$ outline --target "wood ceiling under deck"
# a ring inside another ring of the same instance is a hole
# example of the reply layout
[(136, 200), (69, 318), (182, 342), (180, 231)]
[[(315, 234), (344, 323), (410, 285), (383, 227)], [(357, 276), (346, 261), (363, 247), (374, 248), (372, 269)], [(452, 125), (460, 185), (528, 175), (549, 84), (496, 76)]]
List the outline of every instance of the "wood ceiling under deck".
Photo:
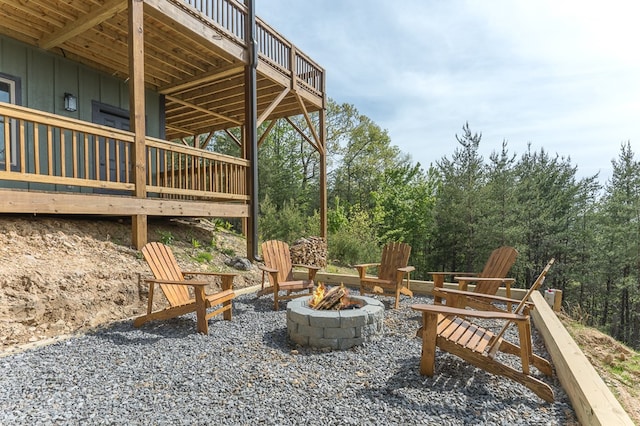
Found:
[[(237, 0), (144, 0), (145, 84), (149, 88), (165, 95), (166, 127), (167, 140), (240, 126), (244, 121), (245, 95), (244, 67), (246, 60), (243, 24), (246, 20), (246, 6)], [(1, 15), (0, 32), (15, 39), (47, 50), (125, 80), (129, 75), (128, 40), (128, 0), (0, 0)], [(259, 51), (259, 61), (257, 73), (257, 100), (259, 121), (292, 116), (320, 110), (324, 105), (324, 70), (258, 18), (256, 31)]]

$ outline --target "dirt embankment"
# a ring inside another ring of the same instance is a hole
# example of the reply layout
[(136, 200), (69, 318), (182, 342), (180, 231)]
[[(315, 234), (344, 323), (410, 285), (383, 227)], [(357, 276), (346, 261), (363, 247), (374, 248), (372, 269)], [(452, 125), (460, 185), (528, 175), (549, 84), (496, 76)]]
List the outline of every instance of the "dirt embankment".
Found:
[[(150, 271), (138, 251), (130, 247), (131, 229), (128, 221), (109, 219), (77, 219), (50, 217), (16, 216), (0, 216), (0, 351), (18, 345), (97, 326), (115, 320), (127, 318), (143, 313), (147, 303), (146, 285), (139, 285), (139, 276), (151, 276)], [(225, 265), (224, 261), (233, 256), (246, 256), (246, 244), (244, 239), (226, 231), (218, 229), (210, 221), (149, 221), (149, 240), (169, 242), (181, 266), (186, 270), (234, 271), (240, 275), (233, 281), (236, 289), (258, 284), (260, 276), (255, 267), (253, 271), (239, 271)]]

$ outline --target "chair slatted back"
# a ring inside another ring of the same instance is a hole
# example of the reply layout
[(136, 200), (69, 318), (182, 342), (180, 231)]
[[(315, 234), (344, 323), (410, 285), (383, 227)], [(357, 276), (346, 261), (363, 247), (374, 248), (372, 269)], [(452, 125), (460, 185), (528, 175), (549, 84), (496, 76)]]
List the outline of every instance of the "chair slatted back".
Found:
[[(555, 259), (551, 258), (543, 270), (522, 299), (513, 312), (514, 313), (522, 315), (527, 303), (533, 292), (539, 289), (546, 279), (546, 275), (555, 261)], [(508, 328), (511, 324), (511, 321), (507, 321), (500, 331), (496, 336), (496, 338), (493, 343), (490, 352), (495, 352), (495, 347), (499, 346), (499, 341)]]
[[(152, 242), (145, 245), (141, 251), (151, 270), (155, 278), (159, 280), (164, 280), (185, 281), (184, 276), (170, 248), (162, 243), (156, 242)], [(191, 300), (187, 286), (160, 284), (162, 290), (170, 305), (175, 306), (183, 305)]]
[[(293, 281), (293, 274), (290, 251), (289, 245), (284, 242), (276, 240), (271, 240), (263, 243), (261, 247), (262, 249), (262, 256), (265, 264), (268, 268), (277, 269), (278, 282), (284, 282)], [(275, 285), (270, 274), (269, 273), (269, 278), (271, 285)]]
[(378, 278), (391, 281), (396, 281), (397, 268), (406, 267), (408, 264), (411, 248), (408, 244), (399, 242), (391, 242), (386, 244), (383, 248), (379, 271), (378, 274)]
[[(505, 278), (515, 262), (519, 252), (513, 247), (507, 246), (503, 246), (493, 250), (482, 271), (478, 276), (482, 278)], [(502, 284), (499, 280), (494, 282), (478, 282), (474, 292), (494, 295)]]

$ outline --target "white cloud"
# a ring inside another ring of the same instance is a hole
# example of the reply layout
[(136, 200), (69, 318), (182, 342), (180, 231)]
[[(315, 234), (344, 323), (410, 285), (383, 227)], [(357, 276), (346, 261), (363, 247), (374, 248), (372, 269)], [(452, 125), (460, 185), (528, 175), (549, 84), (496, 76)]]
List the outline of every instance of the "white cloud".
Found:
[(456, 146), (455, 133), (460, 134), (462, 125), (468, 120), (473, 131), (482, 132), (486, 153), (499, 149), (503, 139), (508, 139), (510, 150), (522, 154), (530, 141), (535, 151), (540, 148), (569, 157), (585, 176), (601, 168), (605, 177), (610, 169), (610, 160), (618, 156), (620, 143), (629, 139), (640, 159), (640, 126), (635, 125), (640, 114), (640, 56), (635, 45), (640, 38), (640, 2), (633, 0), (535, 0), (461, 0), (439, 1), (406, 0), (402, 2), (326, 0), (322, 3), (293, 0), (271, 0), (257, 4), (259, 15), (327, 70), (328, 95), (340, 102), (351, 103), (390, 133), (393, 143), (425, 165), (453, 152)]

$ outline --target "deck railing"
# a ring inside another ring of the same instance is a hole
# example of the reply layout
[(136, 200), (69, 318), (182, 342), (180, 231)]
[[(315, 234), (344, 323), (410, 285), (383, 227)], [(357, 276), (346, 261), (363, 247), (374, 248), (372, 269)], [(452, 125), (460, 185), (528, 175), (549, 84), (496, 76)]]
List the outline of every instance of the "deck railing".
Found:
[[(324, 91), (323, 69), (258, 17), (257, 19), (255, 33), (259, 57), (266, 63), (285, 76), (296, 78), (298, 87), (322, 97)], [(226, 33), (240, 43), (246, 45), (244, 29), (247, 21), (247, 7), (242, 3), (235, 0), (183, 0), (222, 29)]]
[[(134, 133), (10, 104), (0, 102), (0, 180), (46, 185), (40, 189), (62, 191), (78, 191), (82, 188), (93, 188), (93, 192), (104, 192), (122, 195), (132, 195), (135, 188), (133, 176), (133, 157)], [(147, 163), (146, 190), (148, 195), (182, 199), (200, 199), (228, 201), (247, 201), (246, 175), (249, 164), (247, 160), (197, 149), (153, 138), (146, 138), (146, 157)]]
[(249, 165), (247, 160), (183, 146), (157, 139), (147, 138), (147, 170), (147, 191), (172, 198), (191, 199), (205, 197), (211, 199), (245, 201), (249, 199), (246, 184), (246, 178)]

